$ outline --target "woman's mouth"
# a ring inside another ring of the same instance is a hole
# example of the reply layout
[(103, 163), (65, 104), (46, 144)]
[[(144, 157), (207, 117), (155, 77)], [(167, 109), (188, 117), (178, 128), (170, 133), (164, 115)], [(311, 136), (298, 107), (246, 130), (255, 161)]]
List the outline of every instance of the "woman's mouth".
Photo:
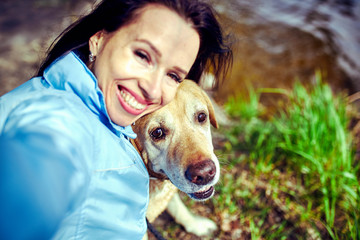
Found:
[(131, 114), (136, 115), (138, 115), (145, 111), (148, 105), (146, 104), (140, 103), (135, 96), (130, 93), (130, 92), (119, 86), (118, 97), (120, 103), (124, 109), (126, 111)]

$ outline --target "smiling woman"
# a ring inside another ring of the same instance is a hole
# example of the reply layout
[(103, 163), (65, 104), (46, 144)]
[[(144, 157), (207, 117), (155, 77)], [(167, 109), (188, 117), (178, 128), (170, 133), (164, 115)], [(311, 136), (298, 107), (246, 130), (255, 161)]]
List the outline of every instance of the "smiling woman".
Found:
[(80, 19), (63, 32), (50, 50), (47, 57), (40, 68), (37, 76), (0, 98), (0, 175), (1, 179), (0, 190), (1, 203), (0, 208), (0, 239), (141, 239), (146, 230), (145, 215), (148, 203), (149, 175), (139, 155), (128, 140), (136, 136), (129, 125), (141, 117), (166, 105), (174, 98), (177, 88), (184, 78), (190, 78), (198, 82), (203, 72), (210, 68), (217, 77), (223, 76), (231, 62), (232, 52), (225, 43), (221, 29), (210, 6), (200, 1), (193, 0), (104, 0), (90, 14)]
[(178, 85), (187, 75), (197, 55), (200, 43), (199, 35), (194, 28), (176, 13), (161, 5), (153, 4), (142, 8), (137, 20), (109, 34), (103, 30), (96, 33), (90, 39), (90, 50), (96, 58), (91, 68), (98, 80), (98, 84), (104, 95), (107, 109), (110, 117), (117, 125), (127, 126), (142, 116), (156, 110), (169, 103), (174, 97)]

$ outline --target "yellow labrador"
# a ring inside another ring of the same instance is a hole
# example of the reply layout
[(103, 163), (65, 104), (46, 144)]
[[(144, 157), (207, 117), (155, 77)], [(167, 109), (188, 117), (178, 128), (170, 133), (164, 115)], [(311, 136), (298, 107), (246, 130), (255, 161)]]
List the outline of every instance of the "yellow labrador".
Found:
[(154, 221), (166, 208), (179, 224), (183, 225), (186, 231), (199, 236), (208, 235), (217, 229), (216, 224), (211, 220), (192, 214), (185, 206), (177, 193), (177, 188), (188, 194), (192, 199), (203, 201), (212, 197), (214, 193), (214, 186), (219, 179), (220, 173), (219, 163), (213, 151), (210, 124), (217, 128), (218, 124), (215, 118), (213, 106), (205, 92), (193, 81), (185, 80), (179, 87), (173, 101), (161, 109), (138, 120), (132, 128), (138, 136), (133, 142), (143, 159), (151, 177), (150, 184), (150, 200), (147, 215), (149, 222)]

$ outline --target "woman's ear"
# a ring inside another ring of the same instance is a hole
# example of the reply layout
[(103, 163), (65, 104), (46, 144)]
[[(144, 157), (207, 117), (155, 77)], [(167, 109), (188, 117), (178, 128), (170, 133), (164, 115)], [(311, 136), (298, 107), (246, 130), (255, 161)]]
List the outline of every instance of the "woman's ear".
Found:
[(105, 34), (104, 30), (100, 30), (102, 31), (99, 31), (92, 36), (90, 37), (89, 42), (89, 49), (91, 53), (95, 56), (99, 53), (102, 47), (104, 40)]

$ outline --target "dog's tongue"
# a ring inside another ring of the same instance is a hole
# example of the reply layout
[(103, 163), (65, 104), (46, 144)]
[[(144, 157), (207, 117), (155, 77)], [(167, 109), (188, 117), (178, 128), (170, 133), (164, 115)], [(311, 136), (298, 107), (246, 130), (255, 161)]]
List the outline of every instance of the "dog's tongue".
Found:
[(208, 190), (196, 192), (195, 193), (191, 193), (192, 196), (197, 199), (206, 199), (210, 197), (212, 196), (210, 195), (212, 195), (214, 191), (214, 187), (212, 186), (207, 189)]

